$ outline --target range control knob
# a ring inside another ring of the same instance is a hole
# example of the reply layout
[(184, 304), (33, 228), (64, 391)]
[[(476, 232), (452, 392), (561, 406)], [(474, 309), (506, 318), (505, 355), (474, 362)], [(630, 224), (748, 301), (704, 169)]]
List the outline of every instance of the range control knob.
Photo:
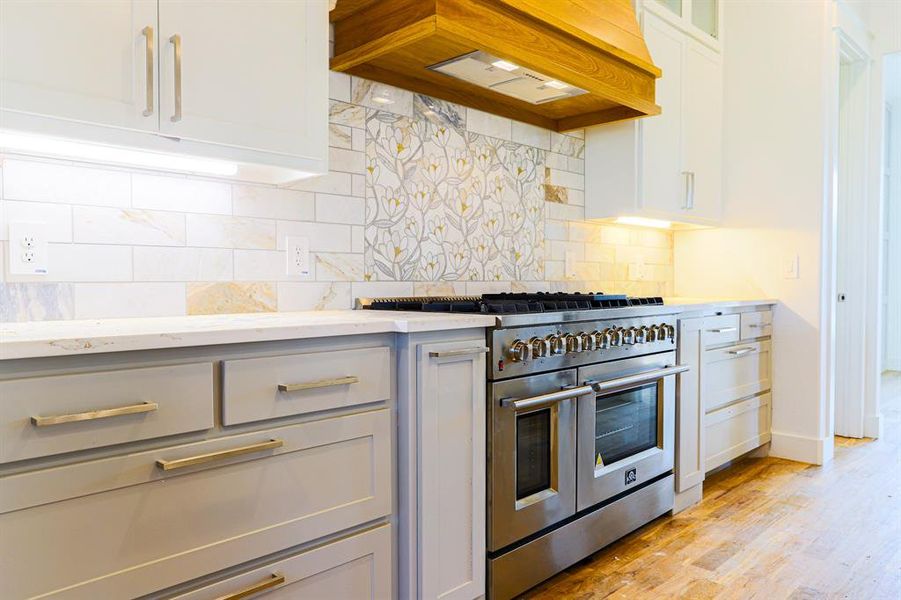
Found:
[(582, 351), (582, 342), (580, 336), (572, 333), (569, 333), (563, 336), (565, 347), (565, 351), (568, 353), (578, 353)]
[(642, 344), (648, 342), (649, 328), (646, 326), (642, 326), (636, 329), (635, 342), (637, 344)]
[(647, 338), (646, 342), (652, 343), (658, 341), (659, 337), (662, 334), (665, 338), (665, 330), (661, 332), (657, 325), (652, 325), (648, 327)]
[[(661, 324), (660, 326), (661, 330), (665, 328), (666, 335), (674, 344), (676, 335), (675, 326), (666, 324)], [(665, 338), (661, 337), (662, 342)]]
[(624, 340), (624, 332), (622, 328), (617, 327), (613, 329), (609, 330), (610, 340), (609, 344), (611, 347), (615, 346), (619, 346), (623, 344)]
[(539, 358), (547, 356), (549, 353), (549, 345), (547, 340), (536, 337), (532, 337), (528, 342), (528, 346), (530, 350), (530, 354), (532, 358)]
[(623, 331), (622, 336), (622, 345), (634, 345), (636, 342), (636, 329), (633, 327), (629, 327)]
[(510, 357), (512, 362), (523, 362), (529, 360), (531, 355), (528, 344), (522, 340), (516, 339), (511, 346), (509, 350)]
[(545, 340), (548, 345), (548, 355), (556, 355), (563, 354), (564, 350), (564, 341), (562, 336), (553, 334), (546, 337)]
[(582, 347), (582, 351), (589, 352), (595, 350), (595, 338), (594, 334), (589, 334), (584, 332), (580, 332), (579, 337), (581, 341)]

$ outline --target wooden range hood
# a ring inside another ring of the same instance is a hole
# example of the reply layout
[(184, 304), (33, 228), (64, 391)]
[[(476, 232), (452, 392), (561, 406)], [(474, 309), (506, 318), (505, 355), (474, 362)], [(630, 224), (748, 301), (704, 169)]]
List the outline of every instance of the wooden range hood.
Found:
[(658, 114), (661, 108), (655, 104), (655, 81), (662, 73), (652, 62), (629, 0), (339, 0), (329, 16), (334, 26), (335, 49), (330, 68), (558, 131), (565, 131), (591, 125)]

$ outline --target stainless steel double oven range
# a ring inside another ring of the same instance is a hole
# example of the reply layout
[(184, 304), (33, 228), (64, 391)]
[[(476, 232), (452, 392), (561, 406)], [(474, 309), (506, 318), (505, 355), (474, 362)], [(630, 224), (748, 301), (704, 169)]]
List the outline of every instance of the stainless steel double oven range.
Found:
[(630, 306), (498, 315), (498, 325), (487, 332), (490, 355), (488, 375), (488, 597), (499, 600), (513, 597), (673, 508), (676, 376), (687, 369), (676, 365), (676, 320), (657, 299), (623, 299)]

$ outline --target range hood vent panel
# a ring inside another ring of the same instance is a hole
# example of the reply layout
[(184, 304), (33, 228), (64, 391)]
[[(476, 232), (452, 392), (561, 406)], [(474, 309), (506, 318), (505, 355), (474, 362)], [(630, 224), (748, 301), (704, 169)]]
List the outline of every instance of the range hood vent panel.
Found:
[(481, 51), (477, 51), (429, 67), (430, 69), (485, 88), (534, 104), (539, 104), (587, 93), (586, 90), (561, 82), (553, 78), (524, 68)]
[(652, 63), (629, 0), (340, 0), (331, 15), (334, 26), (335, 51), (330, 68), (562, 132), (594, 124), (658, 114), (661, 110), (655, 103), (655, 79), (662, 74)]

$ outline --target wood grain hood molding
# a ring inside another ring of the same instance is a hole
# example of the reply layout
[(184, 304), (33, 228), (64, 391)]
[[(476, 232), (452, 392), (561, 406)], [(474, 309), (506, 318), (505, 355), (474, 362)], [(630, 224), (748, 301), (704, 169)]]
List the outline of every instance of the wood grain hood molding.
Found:
[[(660, 107), (655, 104), (655, 81), (662, 73), (651, 60), (629, 0), (339, 0), (329, 16), (334, 26), (335, 49), (330, 68), (562, 132), (595, 124), (660, 114)], [(479, 51), (587, 92), (536, 104), (430, 69), (434, 65)]]

